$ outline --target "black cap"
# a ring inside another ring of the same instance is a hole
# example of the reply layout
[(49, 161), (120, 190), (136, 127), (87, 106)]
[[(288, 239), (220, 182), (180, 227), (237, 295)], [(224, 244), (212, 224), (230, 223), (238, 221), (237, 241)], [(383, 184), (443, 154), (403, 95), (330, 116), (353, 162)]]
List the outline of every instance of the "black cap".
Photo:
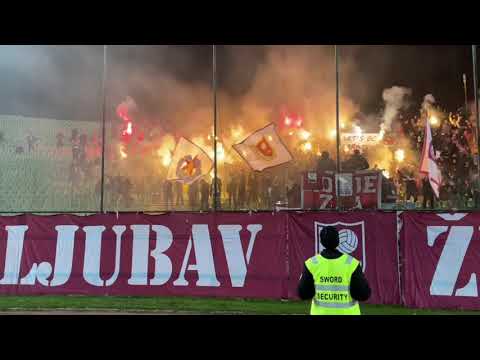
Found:
[(332, 226), (327, 226), (322, 229), (320, 233), (321, 243), (325, 248), (329, 250), (333, 250), (337, 248), (339, 244), (339, 234), (336, 228)]

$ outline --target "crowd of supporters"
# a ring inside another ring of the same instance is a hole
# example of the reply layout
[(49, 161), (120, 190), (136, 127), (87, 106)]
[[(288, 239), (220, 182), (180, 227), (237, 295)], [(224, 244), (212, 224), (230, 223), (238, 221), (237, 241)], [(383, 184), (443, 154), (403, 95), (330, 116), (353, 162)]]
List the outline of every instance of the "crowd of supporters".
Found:
[[(444, 117), (436, 119), (435, 124), (431, 126), (433, 143), (434, 148), (439, 156), (437, 162), (442, 174), (442, 182), (438, 199), (434, 194), (427, 178), (418, 173), (418, 169), (403, 169), (398, 172), (398, 180), (404, 200), (417, 202), (420, 194), (423, 200), (419, 205), (423, 208), (469, 208), (480, 205), (479, 198), (480, 191), (476, 155), (475, 124), (465, 111), (460, 110), (455, 114), (451, 113)], [(421, 118), (414, 118), (402, 121), (402, 129), (404, 134), (409, 140), (412, 148), (421, 155), (424, 139), (425, 117)]]
[[(167, 210), (212, 210), (216, 195), (218, 209), (229, 210), (272, 209), (278, 206), (292, 208), (301, 208), (301, 176), (306, 170), (329, 171), (336, 172), (337, 164), (327, 151), (323, 151), (305, 166), (296, 161), (289, 164), (287, 169), (274, 169), (258, 173), (245, 168), (234, 168), (224, 172), (217, 178), (217, 194), (215, 194), (213, 180), (208, 176), (188, 185), (156, 178), (155, 184), (138, 184), (127, 176), (104, 176), (104, 194), (117, 194), (112, 197), (112, 205), (130, 208), (134, 202), (140, 199), (145, 202), (152, 201), (144, 194), (151, 193), (157, 198), (160, 208)], [(480, 207), (480, 181), (476, 156), (475, 127), (474, 117), (470, 116), (463, 110), (437, 119), (432, 126), (433, 145), (438, 154), (438, 164), (442, 173), (442, 181), (439, 197), (435, 196), (427, 178), (419, 172), (419, 168), (408, 161), (397, 167), (390, 177), (382, 175), (382, 203), (390, 203), (395, 205), (409, 203), (418, 208), (455, 208), (460, 209)], [(74, 129), (68, 137), (61, 132), (56, 135), (56, 149), (71, 148), (72, 160), (70, 168), (70, 180), (73, 187), (80, 186), (83, 179), (93, 176), (95, 166), (99, 166), (99, 156), (93, 157), (87, 156), (87, 148), (94, 143), (94, 139)], [(410, 147), (420, 157), (423, 149), (426, 116), (400, 119), (402, 133), (398, 135), (408, 139)], [(352, 154), (341, 161), (341, 171), (379, 170), (375, 164), (370, 164), (362, 152), (355, 150)], [(34, 151), (38, 139), (30, 134), (27, 138), (27, 152)], [(96, 190), (100, 192), (100, 181)]]

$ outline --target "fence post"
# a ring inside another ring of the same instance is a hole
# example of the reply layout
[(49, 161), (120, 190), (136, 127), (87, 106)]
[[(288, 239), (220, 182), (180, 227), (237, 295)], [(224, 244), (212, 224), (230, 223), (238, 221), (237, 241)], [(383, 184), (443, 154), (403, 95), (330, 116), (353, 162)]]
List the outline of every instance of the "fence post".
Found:
[(214, 201), (213, 211), (216, 212), (218, 207), (218, 184), (217, 161), (217, 94), (216, 71), (216, 47), (214, 44), (212, 47), (213, 52), (212, 76), (213, 97), (214, 125), (213, 129), (214, 133), (213, 135), (214, 145), (214, 175), (213, 184), (214, 182), (213, 190), (214, 194), (213, 195), (213, 203)]
[(106, 110), (106, 97), (107, 67), (107, 45), (104, 45), (104, 56), (103, 69), (102, 92), (103, 101), (102, 108), (102, 144), (101, 167), (101, 186), (100, 193), (101, 191), (100, 198), (100, 210), (103, 214), (104, 210), (104, 178), (105, 156), (105, 132)]
[(339, 190), (340, 178), (339, 178), (341, 170), (340, 155), (340, 131), (339, 110), (340, 112), (339, 105), (339, 52), (336, 44), (334, 47), (335, 53), (335, 66), (336, 88), (336, 148), (337, 152), (336, 173), (336, 207), (337, 211), (340, 210), (339, 194)]

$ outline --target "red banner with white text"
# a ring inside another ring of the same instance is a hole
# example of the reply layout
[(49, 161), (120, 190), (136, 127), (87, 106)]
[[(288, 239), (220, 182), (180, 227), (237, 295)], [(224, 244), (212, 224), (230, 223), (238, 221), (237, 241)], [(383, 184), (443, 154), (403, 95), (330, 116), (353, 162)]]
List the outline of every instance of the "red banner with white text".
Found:
[(268, 298), (296, 298), (296, 289), (304, 261), (315, 253), (322, 251), (318, 236), (322, 226), (336, 225), (340, 232), (340, 250), (351, 254), (361, 262), (372, 289), (371, 304), (397, 304), (399, 300), (399, 289), (396, 240), (396, 217), (395, 213), (363, 212), (338, 213), (334, 212), (311, 212), (305, 213), (279, 212), (275, 213), (228, 213), (206, 214), (191, 213), (156, 215), (132, 214), (100, 214), (88, 216), (62, 215), (47, 216), (25, 215), (0, 217), (0, 294), (30, 295), (39, 294), (63, 294), (153, 296), (190, 296)]
[(402, 225), (400, 239), (402, 259), (402, 290), (404, 297), (405, 305), (418, 308), (437, 308), (470, 309), (480, 310), (480, 299), (478, 293), (478, 283), (477, 274), (480, 269), (480, 213), (467, 213), (445, 214), (405, 212), (401, 214)]
[(358, 171), (351, 173), (342, 173), (338, 174), (328, 171), (324, 172), (310, 171), (305, 173), (303, 177), (301, 191), (301, 209), (336, 209), (338, 199), (340, 207), (344, 209), (377, 209), (381, 207), (381, 183), (382, 179), (380, 171), (370, 170)]
[(136, 295), (238, 297), (265, 298), (282, 298), (286, 293), (286, 213), (267, 213), (251, 215), (244, 213), (200, 214), (199, 213), (159, 215), (125, 214), (101, 214), (86, 216), (63, 215), (47, 216), (24, 215), (0, 218), (0, 294), (30, 295), (35, 294)]

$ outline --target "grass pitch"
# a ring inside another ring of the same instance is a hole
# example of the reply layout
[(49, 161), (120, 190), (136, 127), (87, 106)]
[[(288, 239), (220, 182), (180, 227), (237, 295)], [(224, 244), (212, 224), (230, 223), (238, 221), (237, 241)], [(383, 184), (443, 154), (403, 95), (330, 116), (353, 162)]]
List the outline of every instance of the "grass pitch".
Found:
[[(190, 314), (227, 314), (250, 315), (304, 315), (309, 313), (309, 303), (298, 301), (255, 300), (243, 299), (227, 299), (176, 297), (109, 297), (73, 296), (1, 296), (0, 301), (0, 311), (44, 311), (61, 310), (86, 311), (90, 313), (95, 310), (101, 311), (126, 312), (148, 312)], [(398, 306), (362, 305), (361, 309), (363, 315), (480, 315), (479, 311), (428, 310), (410, 309)]]

